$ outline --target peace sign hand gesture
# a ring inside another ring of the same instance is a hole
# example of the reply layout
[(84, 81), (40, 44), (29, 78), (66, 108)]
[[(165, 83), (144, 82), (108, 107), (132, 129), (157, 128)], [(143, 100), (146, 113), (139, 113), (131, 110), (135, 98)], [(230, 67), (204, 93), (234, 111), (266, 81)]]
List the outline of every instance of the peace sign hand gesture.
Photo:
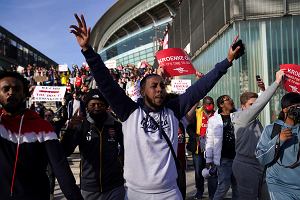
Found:
[(77, 21), (78, 25), (79, 26), (73, 25), (71, 25), (70, 28), (71, 29), (70, 32), (74, 34), (76, 37), (78, 43), (82, 49), (83, 51), (87, 50), (89, 46), (90, 35), (91, 27), (87, 28), (85, 20), (83, 15), (79, 16), (82, 18), (80, 19), (77, 14), (74, 14), (75, 17)]

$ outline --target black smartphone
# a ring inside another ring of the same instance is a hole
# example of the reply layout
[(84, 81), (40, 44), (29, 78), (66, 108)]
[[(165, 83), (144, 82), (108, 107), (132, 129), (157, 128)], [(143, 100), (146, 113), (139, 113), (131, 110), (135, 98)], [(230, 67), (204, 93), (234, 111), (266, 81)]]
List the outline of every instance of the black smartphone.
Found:
[(260, 75), (256, 75), (256, 81), (261, 81)]
[(245, 52), (245, 48), (243, 43), (242, 40), (238, 40), (237, 42), (232, 45), (232, 50), (234, 50), (239, 46), (240, 48), (237, 53), (235, 57), (235, 59), (237, 59), (242, 56)]

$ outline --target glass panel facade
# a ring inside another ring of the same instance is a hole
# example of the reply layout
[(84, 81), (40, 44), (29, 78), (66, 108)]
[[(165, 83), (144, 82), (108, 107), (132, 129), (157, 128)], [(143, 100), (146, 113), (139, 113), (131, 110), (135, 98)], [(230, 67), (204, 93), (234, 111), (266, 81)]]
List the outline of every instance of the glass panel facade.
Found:
[[(142, 60), (146, 60), (150, 63), (153, 63), (154, 59), (154, 51), (153, 47), (155, 38), (163, 38), (163, 32), (166, 26), (166, 22), (156, 27), (152, 27), (128, 37), (128, 38), (116, 42), (100, 52), (100, 55), (104, 62), (105, 61), (111, 59), (115, 59), (115, 56), (117, 61), (117, 65), (136, 64)], [(135, 51), (133, 50), (140, 48), (140, 51)], [(144, 49), (143, 46), (148, 46)], [(134, 54), (129, 52), (134, 51)], [(149, 44), (152, 46), (149, 48)]]
[[(1, 62), (1, 67), (6, 67), (11, 65), (12, 64), (22, 65), (25, 66), (29, 64), (34, 64), (34, 63), (41, 66), (47, 66), (49, 63), (53, 65), (56, 65), (56, 63), (45, 56), (26, 43), (15, 36), (2, 27), (0, 25), (0, 56), (2, 61)], [(41, 58), (42, 59), (37, 60), (37, 56), (38, 54)]]
[[(132, 64), (136, 65), (137, 64), (141, 61), (142, 61), (146, 60), (148, 63), (153, 64), (154, 60), (153, 46), (149, 48), (146, 48), (134, 53), (130, 53), (130, 52), (122, 54), (117, 56), (115, 60), (117, 61), (117, 65), (123, 65)], [(145, 45), (148, 46), (150, 46), (149, 45)], [(149, 52), (151, 53), (146, 53)], [(152, 43), (151, 45), (152, 46)]]
[[(274, 82), (274, 72), (278, 70), (280, 64), (289, 63), (300, 64), (300, 16), (287, 16), (289, 17), (280, 18), (267, 21), (266, 25), (267, 35), (268, 64), (269, 70), (269, 78), (270, 82)], [(285, 91), (279, 89), (275, 96), (270, 103), (273, 109), (271, 115), (271, 119), (275, 119), (280, 110), (280, 100)]]
[(157, 37), (162, 38), (163, 36), (163, 31), (166, 25), (167, 24), (164, 24), (158, 27), (152, 28), (151, 28), (135, 35), (124, 40), (120, 42), (117, 42), (104, 51), (100, 53), (101, 56), (103, 60), (108, 60), (114, 57), (131, 50), (142, 46), (149, 43), (153, 43), (153, 37)]
[[(260, 75), (267, 86), (274, 81), (275, 73), (279, 69), (279, 65), (283, 63), (291, 63), (300, 64), (300, 16), (287, 16), (287, 17), (267, 19), (236, 22), (228, 29), (206, 49), (197, 56), (193, 61), (194, 65), (200, 72), (206, 73), (215, 66), (214, 65), (227, 57), (228, 49), (235, 35), (239, 34), (246, 46), (246, 54), (237, 61), (234, 61), (233, 65), (211, 91), (209, 95), (215, 98), (221, 95), (226, 94), (230, 95), (238, 108), (240, 106), (239, 99), (240, 94), (246, 91), (251, 91), (258, 92), (255, 75)], [(284, 92), (281, 88), (274, 96), (271, 101), (269, 111), (267, 107), (264, 115), (260, 116), (263, 123), (275, 120), (280, 110), (280, 100)], [(191, 76), (187, 78), (195, 79)]]

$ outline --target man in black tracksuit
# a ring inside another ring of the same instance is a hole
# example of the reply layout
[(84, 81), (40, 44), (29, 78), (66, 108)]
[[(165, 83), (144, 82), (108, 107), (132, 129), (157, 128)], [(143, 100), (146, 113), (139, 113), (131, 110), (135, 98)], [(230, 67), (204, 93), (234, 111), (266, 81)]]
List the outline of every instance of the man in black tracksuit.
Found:
[(61, 141), (67, 155), (70, 155), (79, 144), (79, 148), (81, 157), (81, 188), (84, 199), (89, 200), (115, 200), (124, 199), (124, 185), (122, 160), (123, 148), (123, 137), (121, 124), (113, 118), (109, 112), (107, 111), (108, 105), (99, 90), (91, 90), (87, 95), (85, 100), (87, 115), (85, 118), (76, 115), (72, 118), (64, 135)]

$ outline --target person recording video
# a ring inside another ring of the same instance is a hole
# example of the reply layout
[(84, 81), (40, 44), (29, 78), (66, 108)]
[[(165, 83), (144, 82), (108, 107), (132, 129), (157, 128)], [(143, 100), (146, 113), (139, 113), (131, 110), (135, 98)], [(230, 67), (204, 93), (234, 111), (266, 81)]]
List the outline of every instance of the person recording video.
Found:
[(266, 167), (266, 179), (271, 200), (286, 200), (299, 199), (300, 193), (300, 183), (297, 177), (300, 175), (300, 164), (299, 160), (300, 150), (299, 146), (300, 128), (299, 130), (300, 122), (300, 94), (291, 92), (284, 95), (281, 100), (281, 107), (282, 109), (277, 120), (272, 124), (267, 126), (264, 130), (256, 148), (256, 156), (260, 163)]

